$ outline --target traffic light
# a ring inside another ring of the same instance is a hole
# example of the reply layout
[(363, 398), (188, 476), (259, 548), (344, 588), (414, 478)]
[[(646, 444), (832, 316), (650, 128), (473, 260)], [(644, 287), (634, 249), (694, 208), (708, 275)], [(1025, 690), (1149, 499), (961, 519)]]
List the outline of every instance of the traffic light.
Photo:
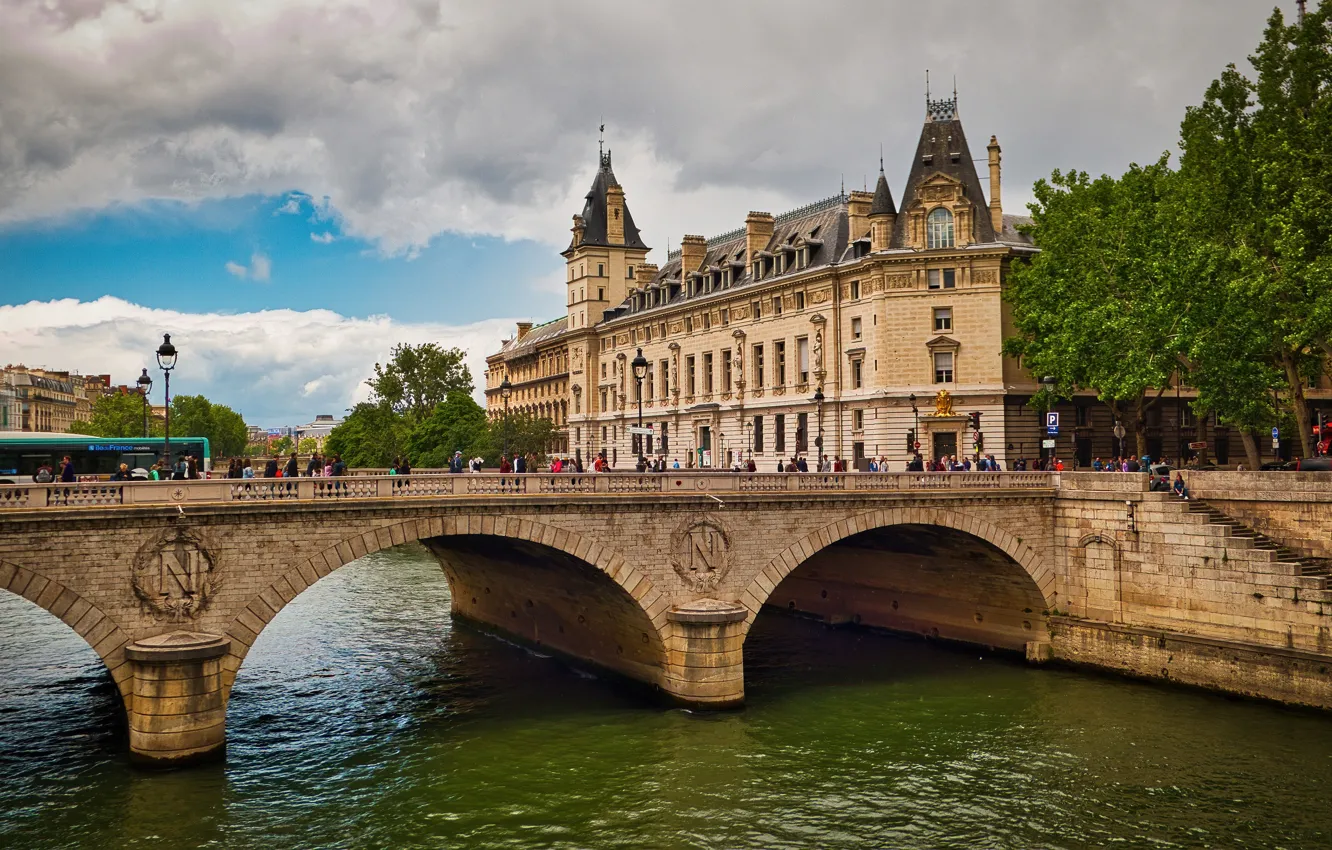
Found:
[(980, 431), (980, 422), (982, 413), (978, 411), (974, 411), (968, 414), (968, 426), (972, 431)]
[(915, 429), (908, 429), (906, 433), (906, 451), (910, 453), (914, 452), (916, 439), (915, 438)]

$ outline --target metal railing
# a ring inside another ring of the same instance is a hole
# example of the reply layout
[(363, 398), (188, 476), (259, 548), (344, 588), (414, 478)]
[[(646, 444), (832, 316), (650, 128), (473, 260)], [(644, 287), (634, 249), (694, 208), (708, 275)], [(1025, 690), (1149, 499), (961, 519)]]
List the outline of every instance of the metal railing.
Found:
[(218, 502), (275, 503), (492, 495), (556, 496), (570, 494), (700, 494), (846, 492), (854, 493), (926, 491), (941, 492), (1029, 491), (1058, 486), (1058, 474), (1044, 472), (774, 473), (676, 471), (661, 473), (522, 473), (413, 474), (406, 476), (349, 476), (333, 478), (251, 479), (24, 484), (0, 485), (0, 514), (7, 510), (125, 506), (162, 506)]

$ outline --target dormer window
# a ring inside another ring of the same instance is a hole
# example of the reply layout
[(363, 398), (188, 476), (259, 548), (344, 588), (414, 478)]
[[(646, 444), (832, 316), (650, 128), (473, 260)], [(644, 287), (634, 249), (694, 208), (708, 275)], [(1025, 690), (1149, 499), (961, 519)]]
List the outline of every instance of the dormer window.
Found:
[(952, 213), (943, 207), (939, 207), (930, 212), (927, 218), (927, 249), (954, 248), (954, 219)]

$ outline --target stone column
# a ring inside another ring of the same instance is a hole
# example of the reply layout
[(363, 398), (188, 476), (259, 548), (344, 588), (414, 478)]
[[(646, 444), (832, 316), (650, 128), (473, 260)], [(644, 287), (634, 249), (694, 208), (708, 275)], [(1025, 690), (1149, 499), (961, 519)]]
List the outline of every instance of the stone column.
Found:
[(160, 766), (173, 766), (222, 755), (225, 747), (225, 706), (222, 687), (220, 660), (229, 651), (230, 638), (181, 630), (144, 639), (127, 645), (125, 655), (133, 665), (133, 693), (128, 707), (131, 755), (135, 761)]
[(749, 611), (739, 604), (710, 599), (701, 599), (673, 608), (666, 614), (672, 626), (667, 645), (667, 664), (665, 687), (675, 701), (690, 707), (712, 709), (739, 707), (744, 701), (743, 659), (743, 624)]

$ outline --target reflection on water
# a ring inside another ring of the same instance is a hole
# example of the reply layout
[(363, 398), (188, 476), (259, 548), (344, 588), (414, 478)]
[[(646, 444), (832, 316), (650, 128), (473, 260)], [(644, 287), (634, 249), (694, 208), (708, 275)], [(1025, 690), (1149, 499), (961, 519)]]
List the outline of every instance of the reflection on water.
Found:
[(271, 624), (249, 655), (232, 694), (227, 762), (168, 774), (136, 771), (127, 764), (118, 697), (89, 649), (62, 624), (20, 598), (0, 597), (0, 846), (30, 848), (585, 848), (1094, 847), (1332, 847), (1332, 718), (1201, 694), (1025, 666), (1003, 659), (773, 617), (759, 620), (747, 646), (748, 707), (735, 713), (699, 714), (664, 708), (613, 684), (450, 624), (447, 588), (434, 560), (406, 546), (367, 557), (316, 584)]

